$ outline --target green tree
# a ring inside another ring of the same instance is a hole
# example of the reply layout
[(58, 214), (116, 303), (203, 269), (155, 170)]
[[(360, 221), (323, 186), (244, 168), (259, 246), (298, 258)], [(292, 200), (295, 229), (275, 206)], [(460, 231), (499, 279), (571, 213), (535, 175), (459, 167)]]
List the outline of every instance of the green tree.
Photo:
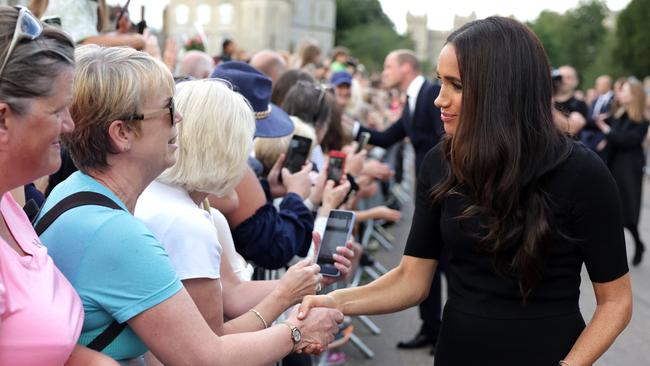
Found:
[(368, 24), (360, 25), (347, 30), (341, 34), (341, 40), (340, 44), (349, 48), (354, 56), (359, 58), (369, 71), (381, 71), (385, 56), (391, 51), (395, 49), (404, 48), (412, 49), (414, 46), (413, 41), (407, 37), (398, 35), (393, 29), (380, 24), (372, 23)]
[(646, 0), (632, 0), (624, 10), (618, 15), (616, 37), (617, 43), (615, 54), (625, 73), (634, 75), (641, 78), (650, 74), (650, 1)]
[(528, 23), (529, 27), (534, 31), (544, 46), (546, 52), (552, 65), (560, 65), (568, 63), (567, 56), (561, 42), (562, 40), (559, 36), (559, 29), (563, 27), (563, 16), (556, 12), (545, 10), (540, 13), (538, 17), (534, 22)]
[(402, 36), (397, 33), (393, 23), (384, 12), (378, 0), (337, 0), (337, 13), (335, 43), (350, 49), (351, 53), (361, 61), (370, 72), (381, 70), (385, 56), (392, 50), (400, 48), (413, 48), (414, 44), (408, 36)]
[(614, 43), (603, 23), (608, 10), (602, 0), (592, 0), (587, 2), (581, 2), (578, 7), (563, 14), (549, 11), (542, 11), (537, 19), (529, 24), (532, 30), (537, 34), (545, 48), (552, 66), (556, 67), (566, 64), (574, 66), (583, 76), (583, 88), (592, 85), (594, 79), (601, 73), (610, 73), (613, 68), (611, 55)]

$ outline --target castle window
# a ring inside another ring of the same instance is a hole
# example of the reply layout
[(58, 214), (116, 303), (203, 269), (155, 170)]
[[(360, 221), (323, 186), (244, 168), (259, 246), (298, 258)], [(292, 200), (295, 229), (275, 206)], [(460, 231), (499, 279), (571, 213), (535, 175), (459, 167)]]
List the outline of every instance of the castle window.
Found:
[(189, 19), (189, 7), (186, 5), (177, 5), (175, 9), (176, 21), (176, 23), (180, 25), (184, 25), (188, 23)]
[(211, 19), (211, 9), (210, 5), (204, 4), (202, 4), (197, 7), (198, 21), (200, 24), (205, 25), (209, 24)]

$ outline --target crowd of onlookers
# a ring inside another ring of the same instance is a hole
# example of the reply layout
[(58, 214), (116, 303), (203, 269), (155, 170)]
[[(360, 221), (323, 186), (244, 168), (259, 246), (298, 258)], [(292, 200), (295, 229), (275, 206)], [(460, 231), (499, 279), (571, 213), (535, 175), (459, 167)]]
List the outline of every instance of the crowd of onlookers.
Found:
[[(4, 220), (0, 261), (0, 364), (25, 365), (41, 364), (98, 365), (187, 364), (270, 364), (293, 354), (284, 364), (309, 364), (309, 355), (322, 354), (345, 325), (340, 311), (322, 308), (302, 321), (293, 306), (306, 296), (340, 283), (344, 286), (358, 266), (364, 250), (356, 241), (341, 242), (332, 257), (338, 276), (322, 276), (315, 261), (328, 213), (335, 208), (355, 211), (358, 224), (370, 220), (399, 221), (400, 211), (384, 206), (358, 208), (358, 202), (378, 194), (395, 174), (386, 163), (368, 156), (368, 147), (360, 147), (344, 129), (344, 119), (358, 118), (351, 108), (371, 110), (362, 100), (375, 104), (373, 126), (380, 128), (398, 113), (390, 112), (385, 94), (352, 95), (359, 80), (344, 48), (330, 67), (338, 72), (326, 72), (317, 55), (297, 69), (275, 51), (260, 51), (247, 63), (221, 57), (217, 65), (209, 55), (193, 50), (175, 58), (163, 57), (152, 39), (130, 34), (120, 14), (117, 34), (64, 32), (65, 17), (52, 24), (43, 23), (25, 7), (0, 7), (0, 56), (5, 57), (0, 72), (0, 107), (4, 134), (1, 163), (4, 170), (2, 209)], [(284, 161), (294, 134), (310, 140), (305, 164), (289, 172)], [(328, 177), (331, 152), (346, 156), (336, 181)], [(254, 269), (284, 269), (278, 279), (257, 280)], [(43, 13), (54, 12), (58, 2), (52, 0)]]
[(645, 249), (639, 233), (639, 223), (642, 198), (643, 178), (648, 168), (646, 152), (650, 144), (650, 135), (648, 131), (648, 122), (650, 118), (650, 76), (646, 76), (643, 81), (633, 77), (621, 77), (614, 81), (610, 75), (601, 75), (595, 81), (594, 87), (586, 89), (584, 93), (578, 89), (580, 82), (579, 74), (573, 67), (566, 65), (553, 71), (554, 99), (556, 110), (555, 116), (558, 127), (568, 132), (598, 154), (608, 166), (617, 184), (622, 205), (624, 226), (631, 234), (635, 244), (635, 248), (632, 263), (635, 267), (641, 263)]
[[(354, 211), (358, 224), (372, 219), (387, 223), (400, 220), (399, 205), (387, 187), (403, 174), (383, 160), (383, 151), (360, 142), (359, 129), (385, 130), (398, 120), (408, 102), (404, 89), (382, 87), (381, 78), (369, 74), (347, 49), (337, 46), (328, 59), (315, 43), (305, 42), (294, 55), (265, 49), (238, 61), (235, 40), (226, 40), (218, 58), (197, 50), (180, 54), (172, 41), (162, 51), (154, 37), (132, 33), (128, 13), (117, 14), (116, 31), (106, 34), (97, 32), (103, 2), (77, 2), (61, 1), (32, 1), (32, 10), (40, 16), (57, 15), (56, 26), (42, 22), (26, 8), (0, 6), (0, 152), (2, 211), (0, 258), (0, 364), (133, 365), (271, 364), (291, 355), (284, 364), (310, 364), (310, 355), (321, 355), (348, 324), (339, 310), (317, 308), (302, 320), (293, 304), (332, 285), (345, 286), (367, 252), (354, 238), (337, 246), (332, 265), (341, 273), (335, 277), (323, 276), (314, 261), (329, 212), (336, 209)], [(623, 204), (624, 220), (636, 243), (633, 265), (641, 262), (644, 250), (638, 228), (650, 104), (650, 80), (601, 78), (583, 96), (577, 90), (579, 79), (574, 69), (564, 65), (555, 74), (555, 124), (601, 155), (616, 179)], [(287, 167), (287, 154), (296, 135), (310, 141), (305, 163), (292, 172)], [(345, 156), (342, 174), (335, 180), (328, 176), (332, 159)], [(264, 269), (282, 269), (278, 279), (259, 279)], [(400, 51), (395, 62), (414, 64), (412, 53)], [(362, 200), (380, 196), (386, 205), (358, 205)], [(331, 363), (345, 361), (342, 354), (330, 351)]]

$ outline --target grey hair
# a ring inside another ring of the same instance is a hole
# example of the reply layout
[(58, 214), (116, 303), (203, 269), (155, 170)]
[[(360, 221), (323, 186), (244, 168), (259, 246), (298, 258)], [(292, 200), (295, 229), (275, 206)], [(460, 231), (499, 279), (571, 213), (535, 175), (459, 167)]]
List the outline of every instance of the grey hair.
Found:
[[(29, 107), (29, 99), (52, 95), (55, 91), (52, 86), (54, 80), (65, 68), (74, 67), (74, 44), (67, 34), (57, 28), (43, 24), (43, 32), (34, 40), (20, 40), (12, 52), (0, 78), (0, 100), (8, 104), (19, 115), (27, 112)], [(14, 32), (19, 12), (17, 8), (6, 6), (0, 6), (0, 60), (5, 60)]]

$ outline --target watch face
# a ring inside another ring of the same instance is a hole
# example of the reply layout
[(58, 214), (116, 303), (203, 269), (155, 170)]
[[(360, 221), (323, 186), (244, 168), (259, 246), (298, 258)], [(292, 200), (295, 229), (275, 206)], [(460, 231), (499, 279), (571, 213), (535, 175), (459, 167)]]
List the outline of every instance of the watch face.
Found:
[(298, 344), (301, 340), (301, 333), (299, 329), (298, 328), (294, 328), (292, 331), (292, 336), (294, 343)]

